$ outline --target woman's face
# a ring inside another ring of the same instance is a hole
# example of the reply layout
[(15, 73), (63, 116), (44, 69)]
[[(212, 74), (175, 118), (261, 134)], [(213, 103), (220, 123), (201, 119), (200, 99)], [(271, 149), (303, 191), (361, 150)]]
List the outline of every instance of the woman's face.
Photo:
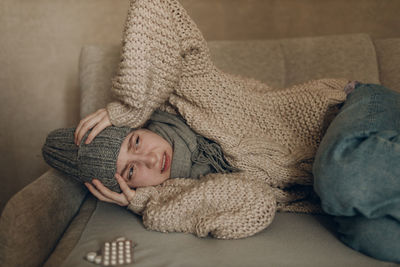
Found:
[(173, 152), (172, 146), (162, 137), (147, 129), (139, 129), (132, 132), (126, 137), (121, 146), (117, 161), (117, 173), (120, 174), (131, 188), (159, 185), (170, 177)]

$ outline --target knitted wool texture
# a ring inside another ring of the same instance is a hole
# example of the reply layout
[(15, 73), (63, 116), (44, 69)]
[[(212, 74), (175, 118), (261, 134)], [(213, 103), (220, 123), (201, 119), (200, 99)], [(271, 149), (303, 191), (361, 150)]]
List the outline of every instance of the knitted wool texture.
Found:
[(144, 125), (156, 107), (172, 113), (178, 112), (194, 131), (220, 144), (229, 163), (243, 172), (237, 173), (208, 175), (202, 179), (191, 181), (169, 180), (167, 185), (137, 190), (135, 197), (131, 202), (130, 209), (144, 216), (143, 221), (146, 227), (161, 231), (178, 231), (194, 233), (202, 237), (208, 233), (218, 238), (238, 238), (251, 235), (268, 226), (274, 216), (275, 209), (287, 211), (317, 212), (319, 206), (303, 200), (312, 195), (312, 182), (311, 167), (315, 153), (329, 120), (326, 114), (331, 113), (332, 107), (344, 101), (346, 96), (343, 90), (348, 81), (344, 79), (329, 79), (317, 80), (283, 89), (274, 89), (258, 81), (222, 72), (212, 62), (207, 44), (201, 33), (179, 2), (175, 0), (132, 0), (125, 25), (120, 63), (111, 89), (119, 101), (110, 103), (107, 107), (112, 123), (117, 126), (127, 125), (135, 128)]
[[(201, 237), (210, 235), (223, 239), (247, 237), (267, 227), (273, 220), (276, 208), (273, 194), (270, 188), (265, 186), (260, 182), (247, 183), (243, 175), (232, 176), (227, 174), (213, 174), (205, 176), (200, 183), (196, 180), (180, 178), (169, 180), (159, 187), (149, 187), (137, 189), (137, 194), (142, 198), (132, 203), (127, 207), (136, 213), (143, 215), (143, 222), (148, 229), (166, 232), (177, 232), (193, 233)], [(148, 205), (150, 196), (153, 203)], [(161, 208), (158, 203), (163, 203)]]

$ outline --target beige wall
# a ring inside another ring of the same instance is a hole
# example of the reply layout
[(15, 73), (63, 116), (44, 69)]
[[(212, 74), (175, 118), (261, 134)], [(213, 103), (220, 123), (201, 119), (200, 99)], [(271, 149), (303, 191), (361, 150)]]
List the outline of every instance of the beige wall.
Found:
[[(61, 127), (74, 126), (79, 120), (78, 62), (80, 48), (85, 44), (117, 44), (120, 40), (123, 22), (126, 15), (127, 0), (0, 0), (0, 128), (0, 143), (2, 151), (0, 162), (1, 185), (0, 190), (0, 210), (12, 195), (48, 169), (41, 157), (40, 149), (46, 135), (50, 130)], [(362, 32), (369, 33), (375, 38), (400, 37), (400, 1), (395, 0), (181, 0), (208, 40), (229, 39), (250, 39), (281, 38)]]

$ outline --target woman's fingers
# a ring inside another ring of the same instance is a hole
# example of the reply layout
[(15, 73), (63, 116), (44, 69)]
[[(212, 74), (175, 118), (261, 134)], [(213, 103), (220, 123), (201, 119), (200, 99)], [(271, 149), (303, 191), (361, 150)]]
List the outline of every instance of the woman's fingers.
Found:
[[(85, 144), (89, 144), (95, 137), (99, 133), (105, 128), (112, 125), (111, 123), (107, 112), (106, 109), (100, 109), (94, 113), (89, 115), (82, 120), (81, 121), (78, 125), (75, 131), (75, 144), (78, 145), (80, 144), (82, 139), (86, 133), (88, 131), (93, 128), (95, 128), (94, 131), (91, 132), (85, 142)], [(97, 129), (96, 126), (100, 126)]]
[(101, 119), (101, 115), (100, 110), (90, 115), (86, 118), (81, 121), (78, 126), (75, 132), (76, 132), (76, 144), (79, 145), (83, 137), (89, 129), (90, 129), (98, 123)]
[(120, 186), (120, 187), (128, 202), (130, 202), (133, 198), (135, 194), (135, 190), (131, 189), (122, 177), (117, 173), (116, 172), (115, 177), (116, 179)]
[(116, 174), (116, 178), (120, 186), (123, 193), (120, 194), (112, 191), (103, 185), (99, 180), (95, 179), (92, 180), (92, 184), (86, 182), (85, 185), (93, 195), (101, 201), (117, 204), (121, 206), (127, 206), (133, 198), (135, 194), (135, 190), (131, 189), (126, 183), (120, 175)]
[(124, 206), (128, 205), (128, 202), (124, 194), (122, 193), (117, 193), (112, 191), (103, 185), (99, 180), (95, 179), (93, 179), (92, 182), (93, 184), (100, 193), (106, 198), (111, 200), (119, 205)]
[(78, 146), (80, 142), (77, 141), (81, 141), (78, 138), (78, 137), (80, 133), (82, 128), (86, 122), (90, 120), (97, 115), (98, 111), (95, 112), (91, 114), (90, 114), (81, 120), (76, 128), (74, 135), (75, 139), (75, 142)]
[(108, 117), (108, 115), (105, 115), (95, 126), (90, 133), (87, 138), (85, 142), (85, 144), (89, 144), (101, 131), (108, 127), (112, 125)]
[(89, 183), (85, 182), (85, 185), (94, 196), (101, 201), (112, 203), (117, 203), (112, 200), (107, 198), (98, 191), (94, 186)]
[(82, 139), (86, 133), (88, 131), (96, 125), (97, 125), (100, 119), (102, 119), (97, 116), (96, 116), (91, 119), (85, 122), (82, 126), (78, 132), (77, 141), (78, 144), (80, 144)]

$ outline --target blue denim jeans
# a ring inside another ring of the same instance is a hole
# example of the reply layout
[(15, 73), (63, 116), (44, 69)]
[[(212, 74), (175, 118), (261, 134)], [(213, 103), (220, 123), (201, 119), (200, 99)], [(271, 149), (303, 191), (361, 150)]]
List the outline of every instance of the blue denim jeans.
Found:
[(314, 189), (320, 197), (323, 210), (327, 213), (334, 216), (338, 226), (337, 230), (342, 241), (349, 246), (361, 252), (381, 260), (392, 261), (400, 263), (400, 94), (382, 86), (374, 84), (357, 84), (355, 89), (348, 96), (338, 115), (331, 123), (318, 149), (313, 167), (314, 181)]

